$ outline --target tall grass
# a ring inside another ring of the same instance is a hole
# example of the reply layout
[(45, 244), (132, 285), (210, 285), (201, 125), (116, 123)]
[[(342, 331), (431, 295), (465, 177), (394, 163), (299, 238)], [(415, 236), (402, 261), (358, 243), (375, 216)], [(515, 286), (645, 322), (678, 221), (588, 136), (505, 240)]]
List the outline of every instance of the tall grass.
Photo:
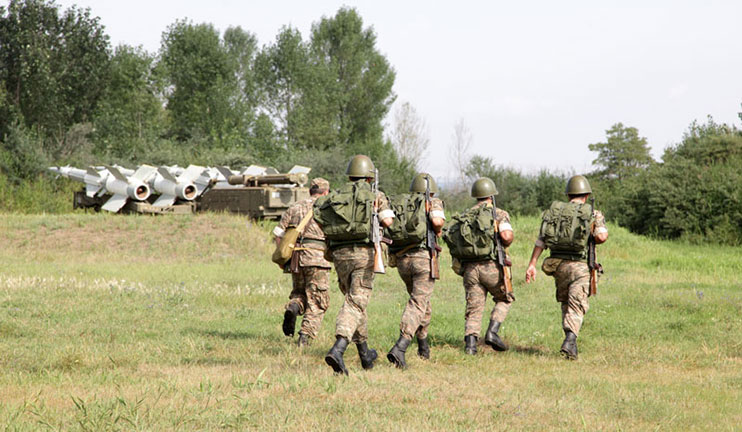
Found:
[(562, 336), (552, 280), (541, 274), (535, 284), (525, 285), (522, 278), (539, 222), (533, 218), (515, 218), (516, 240), (512, 248), (517, 299), (501, 332), (512, 350), (498, 354), (483, 345), (475, 358), (463, 355), (464, 299), (461, 279), (450, 271), (446, 253), (433, 299), (432, 360), (417, 359), (414, 344), (408, 351), (409, 370), (395, 370), (383, 357), (398, 335), (399, 319), (407, 297), (395, 270), (378, 277), (369, 308), (370, 345), (380, 351), (380, 360), (372, 371), (362, 371), (354, 346), (345, 353), (350, 377), (334, 377), (322, 358), (333, 341), (334, 319), (342, 300), (333, 277), (330, 308), (317, 341), (303, 351), (281, 333), (282, 310), (291, 288), (290, 279), (270, 263), (269, 223), (250, 223), (237, 216), (213, 214), (171, 217), (71, 214), (67, 215), (4, 215), (0, 220), (4, 248), (0, 252), (0, 423), (10, 430), (326, 430), (737, 430), (742, 421), (742, 317), (742, 257), (738, 249), (647, 240), (610, 225), (611, 237), (598, 251), (606, 270), (579, 339), (580, 361), (566, 362), (557, 355)]

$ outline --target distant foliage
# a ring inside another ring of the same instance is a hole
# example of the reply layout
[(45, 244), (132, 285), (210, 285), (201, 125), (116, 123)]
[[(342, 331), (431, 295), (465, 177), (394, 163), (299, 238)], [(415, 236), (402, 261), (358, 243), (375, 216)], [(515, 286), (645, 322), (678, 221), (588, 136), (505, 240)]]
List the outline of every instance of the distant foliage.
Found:
[(602, 178), (598, 175), (594, 179), (594, 190), (608, 218), (617, 222), (638, 233), (654, 235), (667, 238), (681, 238), (693, 241), (707, 241), (735, 245), (742, 244), (742, 157), (742, 132), (732, 126), (716, 124), (710, 117), (706, 124), (693, 123), (685, 134), (681, 143), (666, 150), (661, 162), (647, 167), (631, 178), (620, 181)]
[(550, 206), (553, 201), (565, 199), (564, 188), (567, 179), (567, 175), (542, 170), (536, 174), (525, 174), (513, 168), (495, 165), (491, 158), (477, 155), (472, 157), (465, 172), (470, 184), (479, 177), (487, 177), (493, 180), (498, 190), (497, 205), (512, 214), (521, 215), (536, 215)]
[[(273, 42), (259, 48), (255, 35), (236, 26), (222, 32), (213, 26), (180, 19), (163, 31), (161, 49), (154, 54), (125, 44), (112, 49), (104, 28), (90, 10), (73, 7), (63, 11), (53, 0), (12, 0), (0, 10), (0, 177), (11, 186), (33, 185), (48, 165), (117, 163), (132, 166), (143, 163), (187, 165), (191, 163), (240, 167), (253, 163), (286, 169), (297, 163), (313, 166), (315, 175), (324, 175), (336, 183), (344, 180), (345, 165), (351, 156), (360, 152), (371, 156), (383, 174), (384, 187), (391, 191), (404, 190), (415, 173), (413, 161), (405, 160), (383, 136), (383, 121), (393, 101), (394, 69), (376, 47), (376, 35), (353, 8), (342, 7), (334, 16), (319, 18), (305, 41), (296, 29), (284, 27)], [(18, 211), (34, 207), (10, 202), (0, 203), (0, 208)], [(66, 193), (57, 188), (30, 188), (40, 194)]]

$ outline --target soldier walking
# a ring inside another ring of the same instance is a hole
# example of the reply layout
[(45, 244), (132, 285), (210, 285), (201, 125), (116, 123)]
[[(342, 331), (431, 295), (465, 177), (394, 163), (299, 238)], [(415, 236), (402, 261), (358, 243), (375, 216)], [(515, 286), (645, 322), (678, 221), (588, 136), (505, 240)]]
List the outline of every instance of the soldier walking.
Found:
[[(493, 217), (494, 197), (499, 194), (493, 181), (488, 178), (481, 178), (472, 183), (471, 196), (477, 199), (477, 204), (467, 211), (454, 217), (444, 236), (454, 259), (454, 270), (463, 277), (466, 299), (465, 326), (465, 354), (476, 354), (482, 319), (486, 301), (487, 293), (491, 294), (495, 304), (490, 314), (490, 321), (485, 336), (485, 343), (497, 351), (505, 351), (509, 348), (498, 334), (502, 324), (506, 318), (512, 303), (515, 299), (510, 287), (509, 269), (496, 261), (496, 249), (498, 240), (504, 248), (512, 243), (514, 236), (508, 213), (498, 207)], [(463, 225), (468, 228), (462, 230)]]
[(603, 243), (609, 238), (603, 214), (586, 203), (592, 190), (585, 176), (577, 175), (569, 179), (566, 186), (566, 193), (570, 202), (554, 202), (549, 209), (542, 214), (542, 223), (538, 238), (535, 243), (530, 261), (525, 275), (527, 284), (535, 279), (537, 271), (535, 266), (544, 249), (550, 249), (550, 256), (542, 263), (542, 269), (546, 275), (554, 277), (556, 288), (556, 300), (561, 303), (562, 317), (562, 325), (565, 336), (560, 352), (566, 359), (577, 360), (578, 352), (576, 341), (585, 316), (589, 308), (588, 298), (590, 294), (591, 272), (587, 262), (588, 243), (591, 235), (596, 245)]
[[(411, 195), (402, 195), (398, 205), (393, 205), (396, 215), (394, 222), (389, 228), (393, 242), (390, 248), (390, 266), (395, 264), (410, 296), (401, 318), (399, 338), (387, 355), (387, 359), (399, 368), (406, 368), (405, 353), (413, 337), (417, 338), (419, 356), (424, 359), (430, 359), (430, 349), (427, 336), (432, 314), (431, 298), (438, 272), (437, 247), (435, 237), (439, 236), (445, 221), (444, 206), (441, 200), (432, 196), (439, 191), (433, 177), (425, 173), (420, 173), (413, 180), (410, 186)], [(432, 242), (428, 242), (428, 235), (432, 235)]]
[[(311, 217), (300, 235), (296, 251), (298, 262), (298, 266), (292, 274), (293, 289), (289, 297), (290, 301), (286, 304), (282, 328), (285, 335), (292, 337), (295, 331), (295, 323), (297, 315), (303, 315), (298, 341), (298, 347), (309, 345), (311, 340), (315, 339), (325, 313), (329, 306), (329, 275), (331, 264), (324, 258), (325, 246), (325, 237), (320, 227)], [(279, 224), (274, 228), (273, 233), (278, 244), (289, 227), (297, 227), (305, 216), (312, 211), (314, 203), (319, 197), (327, 195), (329, 191), (329, 182), (322, 178), (316, 178), (311, 181), (310, 192), (310, 198), (293, 204), (283, 214)], [(288, 262), (285, 268), (289, 271)]]
[[(350, 160), (346, 172), (350, 181), (314, 204), (314, 217), (324, 231), (330, 250), (331, 257), (336, 269), (340, 290), (346, 296), (336, 319), (336, 341), (325, 357), (325, 361), (337, 373), (348, 374), (343, 356), (350, 340), (356, 344), (363, 369), (372, 369), (378, 352), (367, 347), (367, 306), (373, 289), (375, 258), (382, 259), (374, 253), (372, 214), (377, 214), (380, 227), (386, 227), (392, 224), (394, 215), (383, 192), (376, 191), (375, 184), (378, 180), (375, 167), (371, 159), (363, 155), (357, 155)], [(377, 231), (376, 236), (382, 235)]]

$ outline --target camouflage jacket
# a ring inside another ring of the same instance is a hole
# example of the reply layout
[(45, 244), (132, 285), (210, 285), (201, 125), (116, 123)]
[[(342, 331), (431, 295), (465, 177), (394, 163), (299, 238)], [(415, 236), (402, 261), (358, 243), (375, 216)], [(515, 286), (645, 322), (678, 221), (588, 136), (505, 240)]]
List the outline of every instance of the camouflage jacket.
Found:
[[(310, 219), (300, 236), (301, 248), (308, 248), (299, 252), (299, 265), (302, 267), (312, 267), (331, 268), (331, 263), (324, 259), (325, 239), (323, 231), (313, 218)], [(302, 219), (307, 213), (312, 211), (314, 202), (320, 196), (314, 196), (298, 202), (289, 207), (284, 213), (278, 225), (272, 233), (277, 237), (282, 237), (288, 228), (298, 226)]]

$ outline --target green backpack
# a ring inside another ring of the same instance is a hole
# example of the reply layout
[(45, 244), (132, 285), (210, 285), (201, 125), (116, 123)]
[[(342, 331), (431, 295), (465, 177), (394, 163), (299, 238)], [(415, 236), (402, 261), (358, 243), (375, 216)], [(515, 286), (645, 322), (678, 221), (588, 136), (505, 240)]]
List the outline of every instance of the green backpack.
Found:
[(446, 243), (452, 256), (463, 262), (487, 259), (493, 257), (494, 247), (494, 223), (491, 207), (482, 205), (459, 215), (454, 216), (444, 229), (443, 239)]
[(392, 225), (386, 228), (387, 235), (393, 242), (390, 248), (393, 251), (397, 251), (414, 244), (421, 244), (426, 240), (427, 230), (427, 217), (425, 209), (425, 195), (420, 193), (415, 193), (411, 194), (402, 194), (389, 197), (389, 204), (395, 215)]
[(327, 239), (336, 242), (366, 241), (370, 239), (373, 204), (375, 196), (371, 189), (371, 185), (362, 181), (347, 183), (340, 188), (325, 196), (318, 198), (315, 202), (313, 210), (314, 214), (314, 219), (322, 228)]
[(588, 203), (571, 203), (555, 201), (550, 208), (542, 213), (542, 221), (540, 229), (540, 236), (551, 251), (551, 255), (557, 257), (561, 256), (565, 258), (574, 259), (584, 258), (585, 251), (590, 233), (590, 225), (593, 219), (591, 207)]

